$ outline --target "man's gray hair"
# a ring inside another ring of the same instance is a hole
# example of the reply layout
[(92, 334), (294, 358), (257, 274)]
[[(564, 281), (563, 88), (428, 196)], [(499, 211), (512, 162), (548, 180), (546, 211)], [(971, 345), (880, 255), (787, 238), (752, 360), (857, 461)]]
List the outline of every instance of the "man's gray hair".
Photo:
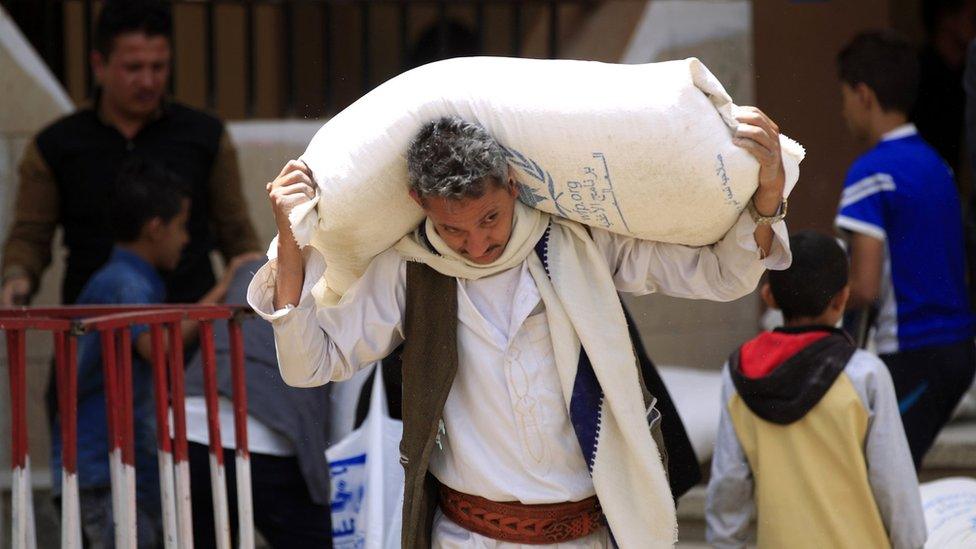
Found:
[(423, 125), (408, 149), (407, 162), (410, 186), (421, 198), (435, 196), (452, 199), (477, 198), (484, 195), (488, 182), (504, 187), (508, 178), (508, 165), (503, 148), (483, 127), (456, 117), (445, 117)]

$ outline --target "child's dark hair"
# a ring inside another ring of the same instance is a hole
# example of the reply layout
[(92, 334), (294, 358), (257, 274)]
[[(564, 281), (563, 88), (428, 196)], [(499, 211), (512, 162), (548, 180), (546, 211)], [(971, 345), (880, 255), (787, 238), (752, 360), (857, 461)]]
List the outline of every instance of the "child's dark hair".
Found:
[(917, 54), (911, 44), (899, 34), (891, 30), (865, 32), (857, 35), (838, 54), (837, 63), (840, 80), (852, 87), (863, 83), (873, 90), (882, 109), (886, 111), (896, 111), (907, 114), (912, 110), (917, 94), (919, 73)]
[(141, 32), (149, 36), (161, 36), (171, 39), (172, 31), (172, 21), (169, 3), (159, 0), (107, 0), (99, 14), (95, 30), (94, 46), (106, 59), (113, 50), (115, 38), (122, 34), (133, 32)]
[(790, 243), (793, 259), (790, 267), (782, 271), (770, 271), (768, 278), (773, 297), (787, 320), (803, 317), (816, 317), (824, 312), (833, 298), (848, 284), (848, 261), (844, 251), (834, 238), (814, 231), (803, 231), (791, 236)]
[(190, 198), (189, 188), (181, 179), (154, 162), (138, 157), (133, 157), (125, 162), (121, 168), (109, 201), (111, 225), (115, 239), (120, 242), (132, 242), (138, 239), (145, 224), (152, 219), (157, 217), (167, 222), (171, 220), (179, 214), (184, 200)]

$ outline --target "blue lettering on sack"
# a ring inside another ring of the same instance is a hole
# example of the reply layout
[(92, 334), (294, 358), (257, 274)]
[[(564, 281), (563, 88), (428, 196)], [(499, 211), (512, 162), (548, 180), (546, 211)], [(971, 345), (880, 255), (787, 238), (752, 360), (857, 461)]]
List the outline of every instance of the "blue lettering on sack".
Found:
[[(513, 149), (503, 148), (510, 163), (511, 163), (540, 184), (535, 186), (520, 183), (520, 200), (531, 207), (536, 207), (545, 200), (551, 199), (557, 214), (565, 218), (572, 219), (593, 226), (611, 229), (619, 222), (630, 233), (630, 229), (617, 201), (606, 155), (601, 152), (593, 152), (590, 161), (580, 168), (580, 176), (561, 185), (558, 192), (556, 183), (549, 172), (532, 159)], [(536, 189), (542, 187), (549, 192), (548, 198), (540, 194)]]
[(365, 494), (365, 475), (366, 453), (349, 458), (329, 463), (332, 493), (330, 504), (331, 509), (334, 546), (338, 549), (361, 549), (365, 543), (365, 532), (360, 530), (358, 521)]
[(726, 199), (726, 203), (736, 206), (740, 206), (740, 202), (735, 199), (730, 184), (730, 178), (727, 173), (723, 156), (719, 153), (716, 158), (717, 160), (715, 171), (721, 182), (722, 189)]

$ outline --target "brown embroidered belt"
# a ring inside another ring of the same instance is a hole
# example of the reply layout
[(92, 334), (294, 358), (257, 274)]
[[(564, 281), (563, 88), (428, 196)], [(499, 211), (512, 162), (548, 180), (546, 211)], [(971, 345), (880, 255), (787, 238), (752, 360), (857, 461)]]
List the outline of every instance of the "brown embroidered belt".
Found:
[(496, 502), (477, 496), (466, 494), (441, 485), (440, 494), (441, 511), (454, 522), (472, 532), (500, 541), (525, 544), (551, 544), (582, 538), (605, 526), (605, 519), (596, 495), (578, 502), (554, 504), (527, 505), (516, 502)]

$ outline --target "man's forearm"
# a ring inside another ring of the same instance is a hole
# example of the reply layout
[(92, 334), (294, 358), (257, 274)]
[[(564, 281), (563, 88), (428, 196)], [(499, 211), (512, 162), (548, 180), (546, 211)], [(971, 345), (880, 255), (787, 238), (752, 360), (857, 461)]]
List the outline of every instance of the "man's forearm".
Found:
[(758, 225), (753, 235), (757, 245), (762, 250), (762, 256), (765, 257), (770, 254), (774, 238), (774, 234), (770, 225)]
[[(753, 198), (755, 210), (762, 216), (771, 217), (777, 213), (783, 200), (783, 194), (780, 186), (779, 190), (775, 189), (768, 191), (760, 189)], [(756, 243), (761, 250), (764, 257), (770, 254), (774, 238), (774, 234), (771, 226), (767, 224), (758, 225), (754, 233)]]
[(288, 305), (297, 306), (301, 297), (304, 280), (304, 263), (301, 251), (290, 231), (280, 231), (277, 248), (277, 270), (275, 282), (274, 308), (280, 309)]
[(28, 276), (33, 284), (36, 285), (45, 269), (51, 263), (51, 245), (56, 224), (41, 224), (25, 222), (16, 219), (14, 225), (10, 229), (10, 233), (3, 249), (3, 260), (2, 275), (4, 279), (20, 276)]
[(849, 283), (851, 288), (850, 295), (847, 305), (848, 310), (858, 309), (868, 307), (876, 303), (879, 298), (885, 253), (885, 242), (874, 237), (854, 232), (849, 240), (851, 261)]
[(13, 210), (14, 216), (3, 251), (3, 259), (2, 276), (7, 277), (25, 274), (29, 276), (35, 286), (43, 271), (51, 262), (51, 244), (59, 218), (59, 192), (53, 176), (38, 149), (36, 143), (31, 142), (25, 150), (19, 166), (20, 180)]

